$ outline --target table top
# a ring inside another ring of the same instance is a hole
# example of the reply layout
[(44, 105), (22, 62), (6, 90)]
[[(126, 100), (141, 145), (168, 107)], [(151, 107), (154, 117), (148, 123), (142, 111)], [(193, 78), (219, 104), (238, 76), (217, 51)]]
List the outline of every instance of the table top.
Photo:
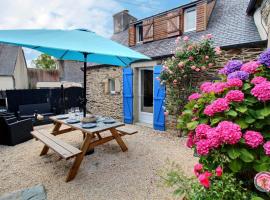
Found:
[(65, 124), (65, 125), (75, 129), (78, 130), (79, 130), (85, 133), (91, 134), (101, 132), (108, 130), (112, 128), (116, 128), (122, 126), (126, 125), (125, 124), (121, 122), (116, 121), (115, 123), (107, 124), (101, 123), (103, 122), (98, 122), (96, 127), (90, 128), (82, 128), (82, 123), (80, 122), (72, 124), (66, 122), (67, 119), (57, 119), (58, 116), (53, 116), (49, 118), (51, 119), (51, 120), (58, 123)]

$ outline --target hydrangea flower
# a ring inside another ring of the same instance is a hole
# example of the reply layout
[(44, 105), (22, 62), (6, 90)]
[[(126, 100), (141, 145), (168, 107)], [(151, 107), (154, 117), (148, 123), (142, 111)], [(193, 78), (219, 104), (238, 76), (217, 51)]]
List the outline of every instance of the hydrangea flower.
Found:
[(248, 73), (244, 71), (236, 71), (231, 73), (229, 73), (227, 78), (229, 79), (236, 78), (243, 80), (247, 80), (249, 77), (249, 73)]
[(195, 93), (191, 94), (188, 98), (189, 101), (199, 99), (201, 96), (202, 95), (198, 93)]
[(229, 110), (229, 103), (227, 99), (223, 98), (218, 98), (217, 100), (213, 101), (210, 105), (206, 106), (205, 111), (204, 109), (204, 114), (209, 116), (213, 116), (216, 113), (222, 112), (226, 110)]
[(266, 65), (267, 67), (270, 66), (270, 49), (265, 50), (267, 51), (262, 52), (259, 56), (258, 61), (262, 64)]
[(251, 83), (255, 85), (258, 84), (262, 83), (263, 82), (267, 81), (267, 79), (263, 77), (259, 76), (255, 77), (251, 80)]
[(242, 87), (243, 85), (243, 83), (241, 79), (237, 78), (230, 78), (232, 79), (228, 79), (227, 82), (227, 86), (230, 87)]
[(266, 142), (263, 146), (264, 150), (266, 155), (270, 156), (270, 141)]
[(212, 128), (208, 130), (206, 134), (207, 136), (208, 141), (209, 141), (210, 146), (211, 150), (213, 148), (218, 148), (221, 144), (222, 141), (221, 141), (219, 133), (217, 132), (215, 128)]
[(241, 62), (243, 61), (237, 60), (233, 60), (229, 61), (224, 67), (223, 70), (220, 71), (225, 74), (226, 75), (227, 75), (236, 71), (239, 71), (240, 70), (243, 63)]
[(216, 82), (218, 83), (214, 83), (211, 88), (210, 91), (211, 89), (211, 92), (217, 93), (215, 94), (222, 93), (227, 87), (227, 83), (223, 82)]
[(229, 121), (221, 121), (216, 128), (216, 130), (220, 135), (221, 139), (222, 137), (222, 142), (226, 143), (227, 144), (233, 144), (231, 145), (238, 143), (242, 136), (242, 134), (241, 129), (239, 125)]
[(249, 62), (248, 62), (242, 65), (241, 70), (242, 71), (244, 71), (250, 74), (254, 74), (257, 70), (257, 69), (260, 65), (260, 63), (256, 61), (251, 61)]
[(238, 90), (232, 90), (228, 92), (225, 97), (229, 102), (242, 102), (244, 99), (244, 93), (242, 91)]
[(252, 148), (256, 148), (263, 143), (263, 135), (262, 137), (261, 133), (254, 131), (246, 131), (246, 132), (243, 137), (245, 139), (245, 143)]
[(251, 94), (256, 97), (259, 101), (263, 101), (264, 102), (270, 100), (270, 82), (266, 81), (265, 81), (261, 83), (256, 85), (255, 86), (251, 91)]
[(209, 125), (205, 124), (200, 124), (196, 127), (195, 131), (196, 135), (196, 140), (204, 139), (206, 138), (206, 134), (209, 129), (211, 129), (211, 127)]
[(208, 140), (206, 139), (202, 139), (197, 142), (196, 143), (197, 154), (201, 155), (201, 156), (205, 155), (209, 155), (208, 154), (210, 150), (210, 144)]
[(205, 82), (200, 86), (200, 90), (205, 93), (209, 93), (211, 88), (212, 84), (211, 82)]

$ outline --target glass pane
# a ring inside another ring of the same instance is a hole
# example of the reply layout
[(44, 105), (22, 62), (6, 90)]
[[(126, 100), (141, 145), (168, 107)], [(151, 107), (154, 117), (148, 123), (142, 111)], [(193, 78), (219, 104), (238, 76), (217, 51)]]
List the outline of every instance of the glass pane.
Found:
[(141, 111), (144, 112), (153, 113), (153, 70), (142, 70), (141, 73)]
[(185, 22), (186, 24), (185, 29), (188, 30), (194, 30), (196, 27), (196, 12), (195, 10), (191, 10), (186, 12), (186, 17), (185, 15), (186, 19)]
[(110, 79), (110, 91), (113, 92), (115, 91), (115, 80), (114, 79)]

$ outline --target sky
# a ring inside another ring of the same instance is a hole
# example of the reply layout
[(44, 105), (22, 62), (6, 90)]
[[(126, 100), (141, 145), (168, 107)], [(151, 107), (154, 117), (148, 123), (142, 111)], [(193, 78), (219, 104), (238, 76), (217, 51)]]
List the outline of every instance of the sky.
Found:
[[(68, 29), (85, 28), (93, 31), (100, 35), (109, 38), (113, 32), (113, 22), (112, 15), (125, 9), (129, 10), (130, 14), (139, 19), (141, 19), (158, 13), (190, 2), (190, 0), (113, 0), (38, 0), (14, 0), (10, 1), (6, 0), (0, 0), (0, 29), (36, 29), (40, 28), (53, 29)], [(35, 59), (39, 54), (39, 53), (29, 49), (24, 49), (28, 66), (30, 67), (32, 59)]]

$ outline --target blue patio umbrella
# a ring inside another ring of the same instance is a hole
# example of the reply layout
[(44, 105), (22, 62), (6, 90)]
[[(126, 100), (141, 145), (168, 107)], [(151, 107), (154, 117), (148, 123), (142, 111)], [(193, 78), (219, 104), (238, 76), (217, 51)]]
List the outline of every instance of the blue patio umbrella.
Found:
[(0, 43), (8, 44), (25, 47), (39, 51), (52, 56), (60, 60), (71, 60), (84, 62), (84, 117), (86, 114), (86, 105), (87, 101), (86, 96), (86, 72), (87, 62), (91, 62), (99, 64), (103, 64), (119, 66), (128, 66), (129, 64), (138, 60), (149, 60), (150, 58), (115, 42), (100, 36), (91, 31), (85, 29), (69, 30), (57, 30), (42, 29), (38, 30), (0, 30)]

